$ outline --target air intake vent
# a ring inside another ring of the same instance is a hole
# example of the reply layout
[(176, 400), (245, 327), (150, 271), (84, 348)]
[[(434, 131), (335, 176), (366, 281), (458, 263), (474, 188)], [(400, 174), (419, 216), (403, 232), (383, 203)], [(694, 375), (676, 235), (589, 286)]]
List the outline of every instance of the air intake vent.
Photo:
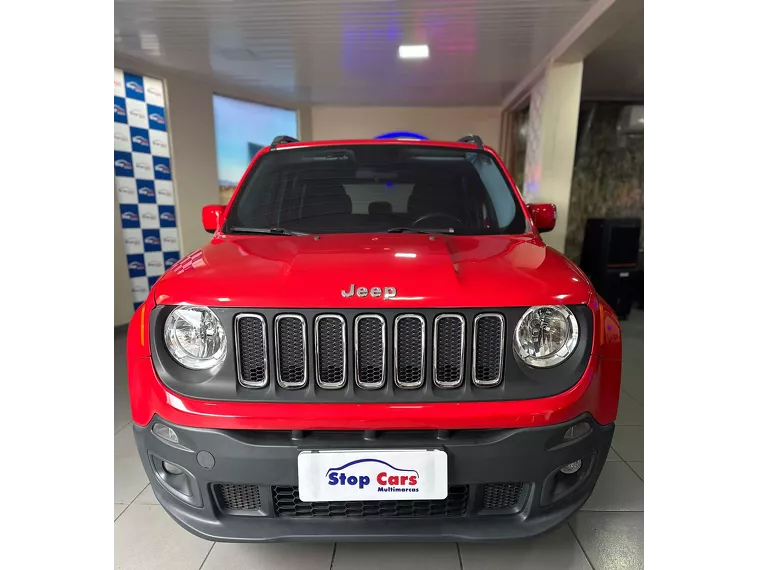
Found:
[[(274, 401), (280, 397), (293, 401), (344, 401), (342, 396), (371, 402), (407, 396), (413, 401), (455, 400), (460, 401), (496, 400), (510, 389), (505, 372), (510, 356), (506, 347), (509, 342), (506, 325), (511, 316), (508, 309), (462, 309), (460, 314), (425, 309), (409, 313), (389, 308), (386, 313), (362, 313), (358, 310), (325, 313), (317, 309), (291, 309), (286, 313), (263, 309), (237, 315), (234, 322), (234, 342), (237, 360), (238, 394), (241, 400)], [(286, 395), (281, 388), (293, 391)], [(311, 382), (314, 389), (307, 390)]]
[(464, 485), (449, 486), (447, 498), (439, 500), (367, 501), (350, 501), (304, 502), (299, 499), (298, 487), (282, 486), (272, 486), (275, 514), (280, 517), (316, 518), (325, 517), (369, 518), (434, 517), (459, 517), (465, 515), (468, 501), (468, 487)]
[(244, 386), (252, 388), (260, 388), (266, 386), (268, 382), (268, 363), (265, 320), (261, 315), (251, 314), (245, 314), (237, 316), (237, 351), (239, 382)]
[(347, 370), (347, 353), (346, 326), (345, 319), (340, 315), (321, 315), (315, 318), (315, 350), (317, 382), (322, 388), (333, 389), (341, 388), (346, 384)]
[(434, 324), (433, 379), (437, 386), (445, 388), (452, 388), (460, 386), (463, 382), (464, 362), (465, 323), (463, 316), (452, 314), (443, 314), (436, 317)]
[(355, 321), (356, 382), (359, 387), (366, 389), (377, 389), (384, 386), (386, 379), (386, 326), (384, 318), (380, 315), (359, 315)]
[(423, 317), (419, 315), (401, 315), (396, 318), (394, 334), (394, 353), (395, 381), (398, 386), (404, 388), (418, 388), (424, 383), (425, 359), (425, 323)]
[(275, 345), (277, 381), (282, 387), (294, 389), (305, 386), (307, 378), (306, 333), (306, 325), (305, 320), (301, 315), (287, 314), (276, 316), (275, 323)]
[(519, 510), (523, 506), (524, 492), (527, 486), (522, 482), (511, 482), (507, 483), (500, 483), (486, 484), (484, 490), (483, 509), (501, 509), (513, 511)]
[(239, 484), (218, 484), (214, 486), (216, 496), (219, 506), (222, 510), (243, 511), (255, 511), (261, 509), (261, 503), (259, 487), (255, 485)]
[(505, 329), (504, 316), (494, 313), (487, 313), (476, 316), (474, 323), (474, 334), (473, 365), (472, 378), (475, 385), (482, 386), (495, 386), (501, 382), (503, 375), (503, 360)]

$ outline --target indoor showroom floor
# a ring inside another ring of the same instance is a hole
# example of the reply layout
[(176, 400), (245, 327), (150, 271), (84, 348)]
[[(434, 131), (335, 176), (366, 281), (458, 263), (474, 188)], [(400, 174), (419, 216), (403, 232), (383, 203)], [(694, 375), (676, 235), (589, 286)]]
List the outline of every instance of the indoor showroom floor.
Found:
[(196, 537), (177, 525), (157, 503), (137, 454), (131, 427), (125, 358), (125, 333), (115, 335), (115, 566), (120, 569), (161, 570), (307, 569), (322, 570), (367, 569), (397, 570), (572, 569), (617, 570), (643, 568), (643, 312), (635, 309), (627, 321), (622, 322), (624, 353), (621, 401), (611, 453), (593, 494), (580, 511), (555, 531), (531, 540), (499, 544), (441, 543), (396, 543), (389, 547), (380, 543), (303, 544), (299, 543), (253, 544), (212, 543)]

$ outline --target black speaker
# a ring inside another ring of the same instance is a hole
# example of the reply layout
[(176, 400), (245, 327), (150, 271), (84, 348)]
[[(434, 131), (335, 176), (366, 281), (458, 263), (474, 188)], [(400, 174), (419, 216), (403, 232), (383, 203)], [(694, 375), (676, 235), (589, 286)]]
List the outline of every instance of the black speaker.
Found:
[(592, 218), (587, 220), (585, 227), (585, 232), (580, 263), (582, 269), (590, 278), (594, 274), (598, 274), (609, 268), (617, 268), (632, 269), (637, 267), (639, 252), (639, 242), (641, 231), (641, 218), (610, 218), (606, 219)]
[(632, 303), (638, 292), (637, 286), (640, 276), (637, 269), (639, 257), (639, 242), (641, 230), (641, 218), (617, 218), (605, 219), (593, 218), (587, 219), (580, 263), (580, 267), (588, 276), (598, 292), (611, 306), (620, 318), (626, 318), (630, 311)]

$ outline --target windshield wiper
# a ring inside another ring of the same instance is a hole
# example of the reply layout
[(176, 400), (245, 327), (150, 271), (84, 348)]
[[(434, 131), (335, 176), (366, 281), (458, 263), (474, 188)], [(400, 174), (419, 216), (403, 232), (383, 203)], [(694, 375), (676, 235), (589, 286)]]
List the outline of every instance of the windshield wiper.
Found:
[(277, 227), (265, 228), (230, 227), (230, 233), (262, 234), (264, 234), (294, 236), (304, 236), (310, 234), (303, 232), (299, 232)]
[(387, 233), (412, 233), (429, 234), (433, 234), (444, 233), (451, 234), (455, 233), (454, 228), (428, 228), (424, 229), (411, 227), (395, 227), (388, 230), (387, 229)]

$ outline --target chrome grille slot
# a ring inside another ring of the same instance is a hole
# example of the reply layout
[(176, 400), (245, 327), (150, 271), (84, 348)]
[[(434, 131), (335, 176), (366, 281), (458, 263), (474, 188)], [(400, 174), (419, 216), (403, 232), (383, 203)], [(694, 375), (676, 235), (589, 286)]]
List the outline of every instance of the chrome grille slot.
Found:
[(464, 369), (465, 321), (464, 316), (453, 314), (442, 314), (435, 317), (434, 326), (433, 371), (433, 380), (436, 386), (447, 388), (454, 388), (459, 386), (463, 383)]
[(241, 385), (250, 388), (262, 388), (268, 384), (268, 357), (266, 335), (266, 325), (263, 316), (255, 314), (242, 314), (235, 317), (237, 334), (236, 349), (238, 380)]
[(395, 382), (398, 387), (405, 388), (418, 388), (424, 384), (425, 366), (426, 334), (424, 317), (417, 315), (400, 315), (395, 319), (394, 332), (394, 366)]
[(285, 388), (302, 388), (307, 382), (306, 326), (305, 320), (301, 315), (293, 314), (281, 314), (276, 317), (274, 324), (276, 370), (278, 384)]
[(345, 386), (347, 375), (347, 350), (346, 325), (344, 317), (334, 314), (318, 315), (315, 320), (315, 347), (316, 381), (320, 387), (328, 389), (337, 389)]
[(385, 320), (380, 314), (358, 315), (355, 320), (355, 370), (356, 384), (360, 387), (366, 389), (377, 389), (384, 386), (386, 379), (386, 355), (387, 345)]
[(497, 313), (485, 313), (478, 315), (474, 318), (473, 349), (472, 380), (475, 385), (488, 387), (495, 386), (501, 382), (503, 375), (503, 365), (505, 330), (505, 324), (504, 317)]

